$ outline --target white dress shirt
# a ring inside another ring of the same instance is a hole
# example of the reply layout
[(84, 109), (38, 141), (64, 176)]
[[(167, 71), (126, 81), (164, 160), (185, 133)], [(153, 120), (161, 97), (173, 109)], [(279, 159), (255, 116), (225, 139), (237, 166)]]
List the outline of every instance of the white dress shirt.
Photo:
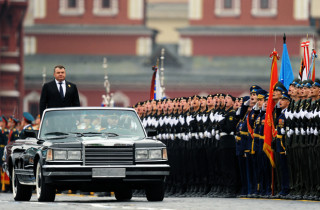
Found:
[[(62, 85), (61, 86), (62, 86), (64, 97), (66, 93), (66, 84), (65, 80), (63, 82), (62, 80)], [(60, 83), (59, 85), (60, 82), (56, 80), (55, 79), (56, 83), (57, 86), (59, 92), (60, 91)]]

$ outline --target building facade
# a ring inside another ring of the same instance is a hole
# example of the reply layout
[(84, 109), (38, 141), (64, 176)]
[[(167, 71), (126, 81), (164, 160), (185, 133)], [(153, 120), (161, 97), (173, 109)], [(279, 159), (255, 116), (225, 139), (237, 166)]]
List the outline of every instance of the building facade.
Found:
[(24, 93), (24, 83), (23, 74), (24, 70), (23, 59), (23, 37), (24, 31), (23, 26), (23, 22), (28, 3), (28, 0), (0, 0), (0, 110), (2, 115), (9, 116), (13, 115), (16, 117), (22, 117), (22, 108)]
[(189, 26), (184, 28), (179, 29), (180, 34), (179, 53), (183, 56), (262, 56), (267, 54), (273, 50), (270, 46), (274, 46), (274, 48), (280, 50), (282, 45), (282, 38), (284, 33), (286, 34), (288, 43), (288, 50), (292, 56), (297, 56), (301, 54), (300, 42), (307, 39), (307, 35), (312, 47), (313, 45), (313, 41), (317, 36), (316, 31), (310, 25), (310, 2), (307, 0), (248, 0), (244, 1), (240, 0), (189, 0)]

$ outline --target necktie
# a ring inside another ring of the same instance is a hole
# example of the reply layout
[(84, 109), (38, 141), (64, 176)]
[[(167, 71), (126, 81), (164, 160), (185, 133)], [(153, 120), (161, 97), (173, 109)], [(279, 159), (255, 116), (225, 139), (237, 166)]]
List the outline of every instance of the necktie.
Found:
[(63, 100), (64, 96), (62, 85), (62, 82), (59, 82), (60, 87), (59, 88), (60, 95)]

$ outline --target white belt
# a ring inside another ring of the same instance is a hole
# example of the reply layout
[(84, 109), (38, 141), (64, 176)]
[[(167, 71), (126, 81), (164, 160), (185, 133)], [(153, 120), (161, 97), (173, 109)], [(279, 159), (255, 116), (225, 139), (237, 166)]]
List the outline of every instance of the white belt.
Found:
[(234, 132), (230, 132), (230, 134), (229, 134), (225, 132), (221, 132), (220, 135), (220, 137), (228, 135), (234, 135)]

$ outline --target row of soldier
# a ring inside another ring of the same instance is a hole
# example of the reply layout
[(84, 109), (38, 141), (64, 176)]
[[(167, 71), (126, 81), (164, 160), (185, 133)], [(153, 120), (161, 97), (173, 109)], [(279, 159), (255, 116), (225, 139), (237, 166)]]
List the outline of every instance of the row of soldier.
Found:
[(294, 80), (288, 90), (279, 82), (274, 86), (272, 99), (276, 105), (273, 112), (274, 127), (276, 131), (272, 143), (272, 149), (274, 153), (274, 170), (272, 170), (272, 162), (264, 151), (264, 128), (265, 116), (269, 94), (259, 86), (255, 85), (250, 87), (250, 96), (236, 98), (228, 94), (218, 94), (205, 96), (198, 96), (159, 100), (151, 100), (136, 104), (135, 108), (141, 119), (145, 129), (156, 129), (158, 133), (156, 138), (162, 141), (167, 145), (171, 172), (167, 180), (166, 191), (167, 195), (184, 196), (233, 197), (251, 197), (301, 199), (319, 199), (320, 169), (319, 162), (316, 161), (319, 157), (318, 124), (320, 106), (319, 95), (320, 82), (317, 78), (315, 82)]
[(18, 139), (22, 137), (23, 137), (25, 129), (26, 130), (36, 130), (39, 128), (40, 120), (40, 116), (39, 116), (35, 119), (30, 113), (26, 112), (24, 112), (21, 121), (17, 119), (13, 116), (8, 117), (4, 116), (5, 115), (0, 116), (0, 162), (1, 180), (0, 191), (8, 191), (10, 187), (9, 188), (10, 181), (9, 183), (9, 179), (2, 170), (2, 165), (3, 161), (2, 158), (4, 152), (4, 148), (8, 143), (13, 142)]

